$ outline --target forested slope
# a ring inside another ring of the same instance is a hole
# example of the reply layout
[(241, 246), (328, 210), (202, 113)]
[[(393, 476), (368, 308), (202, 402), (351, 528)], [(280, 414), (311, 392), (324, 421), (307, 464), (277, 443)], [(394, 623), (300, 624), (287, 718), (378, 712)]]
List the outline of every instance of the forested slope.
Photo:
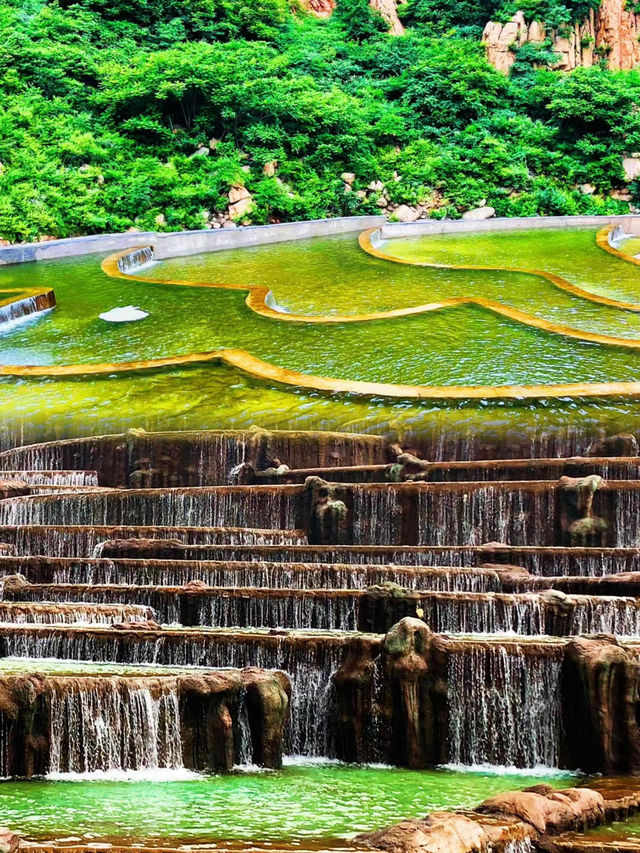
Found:
[(621, 159), (640, 150), (640, 76), (636, 71), (612, 72), (601, 64), (564, 73), (544, 68), (549, 45), (524, 45), (508, 77), (487, 64), (480, 36), (487, 19), (506, 21), (517, 9), (557, 30), (588, 14), (591, 0), (504, 0), (411, 0), (398, 10), (407, 32), (390, 36), (384, 19), (363, 0), (339, 0), (331, 18), (320, 19), (288, 0), (0, 0), (0, 238), (15, 241), (137, 228), (166, 230), (228, 226), (231, 221), (255, 223), (387, 211), (406, 204), (423, 216), (456, 216), (485, 202), (502, 215), (627, 212), (640, 195), (640, 186), (627, 185)]

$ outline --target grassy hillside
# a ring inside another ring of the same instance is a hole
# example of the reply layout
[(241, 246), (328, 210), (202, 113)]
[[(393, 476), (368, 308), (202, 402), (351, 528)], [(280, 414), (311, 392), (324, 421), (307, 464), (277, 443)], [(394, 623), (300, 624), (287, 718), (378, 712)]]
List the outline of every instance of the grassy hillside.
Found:
[[(489, 0), (412, 0), (401, 10), (408, 32), (402, 37), (387, 36), (383, 20), (370, 10), (367, 0), (340, 0), (333, 18), (321, 22), (285, 0), (0, 0), (0, 237), (12, 241), (137, 228), (171, 230), (221, 224), (215, 214), (227, 211), (230, 187), (244, 186), (251, 195), (241, 221), (256, 223), (380, 211), (380, 195), (393, 204), (420, 204), (429, 216), (454, 216), (485, 201), (501, 215), (628, 212), (630, 205), (609, 195), (624, 184), (621, 157), (640, 150), (640, 74), (614, 73), (601, 68), (579, 69), (569, 75), (536, 69), (541, 50), (523, 50), (509, 79), (487, 65), (480, 41), (481, 24), (490, 17), (508, 17), (516, 7), (508, 0), (497, 6)], [(516, 5), (560, 28), (587, 10), (588, 1), (530, 0)], [(349, 191), (341, 177), (343, 172), (356, 174)], [(596, 188), (592, 195), (580, 190), (584, 183)], [(640, 187), (632, 186), (633, 201), (640, 196)]]

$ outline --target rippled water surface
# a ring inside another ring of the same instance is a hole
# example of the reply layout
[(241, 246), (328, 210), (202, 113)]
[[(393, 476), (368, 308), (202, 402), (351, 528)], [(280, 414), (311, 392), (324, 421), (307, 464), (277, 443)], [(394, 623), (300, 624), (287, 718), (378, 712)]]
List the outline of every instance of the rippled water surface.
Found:
[[(111, 279), (102, 274), (98, 255), (84, 258), (17, 265), (0, 270), (0, 288), (53, 286), (59, 303), (55, 310), (0, 333), (0, 363), (39, 365), (123, 361), (181, 355), (231, 347), (245, 349), (264, 360), (299, 372), (347, 379), (425, 385), (486, 385), (629, 381), (640, 378), (640, 351), (585, 342), (542, 331), (506, 319), (478, 306), (464, 306), (403, 318), (324, 326), (285, 323), (257, 316), (244, 303), (245, 293)], [(436, 270), (383, 261), (364, 254), (353, 234), (172, 259), (147, 267), (143, 273), (168, 279), (268, 285), (281, 309), (306, 314), (367, 312), (414, 306), (455, 296), (479, 296), (576, 329), (640, 339), (640, 313), (598, 305), (563, 292), (541, 276), (523, 272)], [(47, 424), (48, 434), (74, 432), (70, 422), (92, 420), (106, 429), (132, 425), (186, 427), (244, 427), (256, 422), (266, 427), (401, 429), (431, 418), (429, 405), (368, 399), (339, 398), (275, 387), (218, 364), (131, 375), (49, 379), (0, 380), (0, 414), (13, 430), (18, 421)], [(398, 256), (447, 264), (463, 263), (549, 269), (588, 291), (640, 302), (640, 268), (609, 255), (595, 245), (595, 229), (584, 230), (507, 232), (487, 235), (444, 235), (387, 241), (385, 248)], [(149, 317), (136, 323), (108, 324), (97, 317), (104, 310), (132, 303), (149, 312)], [(614, 402), (598, 406), (617, 418), (622, 404)]]
[[(80, 840), (145, 841), (152, 843), (239, 842), (260, 844), (279, 841), (286, 843), (349, 838), (357, 833), (388, 825), (406, 817), (421, 816), (432, 810), (471, 806), (498, 791), (520, 788), (546, 780), (544, 775), (494, 774), (447, 771), (413, 771), (382, 767), (360, 767), (336, 764), (301, 765), (293, 763), (278, 772), (238, 772), (225, 776), (197, 777), (175, 781), (37, 781), (0, 783), (0, 825), (9, 826), (29, 839), (75, 838)], [(553, 776), (553, 783), (561, 786), (572, 784), (571, 777)]]

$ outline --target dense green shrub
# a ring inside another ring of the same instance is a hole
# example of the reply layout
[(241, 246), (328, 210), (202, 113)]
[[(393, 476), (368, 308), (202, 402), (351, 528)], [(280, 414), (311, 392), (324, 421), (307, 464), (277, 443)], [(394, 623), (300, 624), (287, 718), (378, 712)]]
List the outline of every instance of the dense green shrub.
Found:
[[(0, 0), (0, 237), (13, 240), (140, 228), (203, 228), (214, 212), (225, 210), (231, 185), (247, 185), (255, 202), (249, 218), (256, 223), (376, 211), (377, 192), (363, 193), (371, 182), (381, 180), (392, 203), (423, 204), (431, 216), (455, 216), (485, 200), (501, 215), (626, 211), (629, 205), (609, 197), (610, 190), (623, 187), (622, 156), (640, 149), (640, 76), (634, 72), (615, 74), (599, 67), (562, 74), (537, 68), (544, 55), (521, 50), (509, 79), (486, 64), (477, 30), (490, 16), (511, 11), (503, 0), (409, 0), (403, 15), (409, 27), (405, 37), (391, 37), (366, 0), (341, 0), (330, 21), (318, 21), (287, 0), (79, 0)], [(567, 21), (584, 12), (591, 0), (545, 0), (545, 15), (562, 6)], [(350, 193), (340, 176), (345, 170), (356, 174)], [(579, 191), (586, 182), (596, 187), (592, 195)], [(530, 3), (524, 10), (534, 15), (543, 6)]]

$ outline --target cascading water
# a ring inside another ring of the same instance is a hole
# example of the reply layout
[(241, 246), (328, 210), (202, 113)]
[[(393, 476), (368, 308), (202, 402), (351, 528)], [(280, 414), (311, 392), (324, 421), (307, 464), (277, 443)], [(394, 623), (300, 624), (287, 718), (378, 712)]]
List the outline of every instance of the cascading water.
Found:
[(118, 259), (117, 265), (121, 273), (130, 274), (138, 270), (142, 267), (154, 261), (154, 253), (152, 247), (141, 247), (128, 252)]
[(133, 526), (107, 527), (93, 526), (6, 526), (0, 529), (0, 542), (13, 544), (21, 555), (26, 556), (45, 554), (50, 557), (101, 557), (105, 540), (112, 539), (136, 539), (140, 538), (180, 540), (188, 545), (194, 543), (198, 546), (237, 545), (262, 546), (276, 544), (304, 545), (307, 538), (299, 531), (253, 529), (232, 527), (226, 528), (149, 527)]
[(613, 540), (611, 544), (618, 547), (640, 547), (640, 526), (638, 522), (640, 515), (640, 490), (624, 488), (617, 491), (615, 495), (614, 510)]
[(328, 637), (309, 638), (303, 642), (284, 637), (273, 638), (238, 634), (218, 635), (206, 632), (196, 633), (165, 630), (158, 635), (149, 636), (133, 634), (123, 636), (117, 631), (106, 635), (102, 632), (64, 630), (27, 630), (0, 634), (0, 649), (3, 656), (88, 661), (103, 663), (118, 661), (123, 663), (230, 668), (258, 667), (264, 669), (281, 669), (289, 675), (292, 690), (290, 722), (285, 737), (285, 751), (292, 754), (333, 757), (333, 716), (334, 712), (331, 677), (341, 663), (343, 648), (341, 642), (330, 642)]
[(352, 488), (353, 502), (352, 510), (353, 526), (353, 544), (400, 544), (402, 540), (402, 509), (395, 490), (390, 488), (380, 489), (373, 489), (365, 485), (354, 484)]
[(109, 625), (128, 622), (139, 622), (156, 618), (154, 611), (149, 607), (139, 604), (83, 603), (73, 599), (65, 599), (71, 603), (26, 602), (18, 601), (0, 602), (0, 623), (17, 624), (38, 624), (51, 625), (60, 624)]
[(266, 562), (201, 562), (161, 560), (112, 560), (103, 558), (98, 560), (55, 562), (51, 577), (51, 583), (69, 583), (180, 586), (196, 579), (214, 587), (248, 587), (282, 589), (364, 589), (372, 585), (389, 581), (409, 589), (470, 592), (489, 592), (502, 590), (498, 572), (487, 570), (434, 569), (430, 570), (382, 566), (378, 567), (331, 564), (310, 564)]
[(72, 495), (64, 494), (11, 499), (0, 502), (0, 525), (126, 525), (220, 527), (253, 527), (283, 529), (295, 529), (299, 489), (281, 489), (237, 487), (212, 487), (187, 489), (111, 491), (86, 495)]
[(503, 645), (488, 645), (462, 644), (459, 650), (452, 650), (448, 660), (448, 700), (449, 704), (448, 747), (449, 763), (456, 765), (494, 765), (523, 767), (557, 767), (561, 724), (560, 693), (561, 650), (546, 649), (537, 655), (535, 649), (509, 648)]
[(533, 593), (511, 595), (507, 594), (457, 593), (427, 594), (420, 602), (425, 620), (432, 630), (443, 633), (482, 634), (506, 633), (524, 635), (564, 635), (606, 633), (620, 636), (638, 636), (640, 632), (640, 606), (634, 598), (594, 596), (574, 596), (552, 599)]
[(44, 471), (40, 470), (32, 471), (0, 471), (0, 480), (19, 480), (29, 485), (77, 486), (98, 486), (98, 478), (96, 472), (88, 471)]
[(0, 307), (0, 331), (6, 331), (10, 328), (48, 310), (54, 306), (45, 304), (40, 296), (30, 296), (10, 303)]
[(174, 684), (153, 693), (147, 687), (122, 679), (115, 681), (100, 678), (94, 686), (90, 686), (85, 678), (71, 683), (65, 678), (65, 682), (51, 692), (50, 773), (84, 773), (98, 771), (175, 769), (183, 767), (178, 693)]
[(502, 542), (517, 545), (541, 544), (554, 545), (554, 521), (556, 514), (556, 498), (554, 490), (548, 487), (540, 489), (505, 487), (498, 483), (488, 487), (473, 488), (466, 491), (458, 489), (439, 489), (421, 490), (418, 499), (419, 544), (440, 546), (458, 543), (466, 545), (480, 545), (487, 542)]
[(262, 597), (257, 591), (244, 591), (238, 590), (238, 594), (200, 597), (195, 612), (195, 624), (205, 626), (310, 629), (349, 631), (357, 628), (357, 597), (350, 595), (333, 595), (327, 590), (322, 596), (310, 595), (298, 595)]

